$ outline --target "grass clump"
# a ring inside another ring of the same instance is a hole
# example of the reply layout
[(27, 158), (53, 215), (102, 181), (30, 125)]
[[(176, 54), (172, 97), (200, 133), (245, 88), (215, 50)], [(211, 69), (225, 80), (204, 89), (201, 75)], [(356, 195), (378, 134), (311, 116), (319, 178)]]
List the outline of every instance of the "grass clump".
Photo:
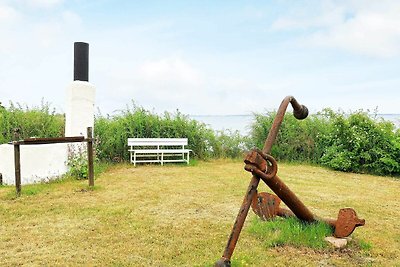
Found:
[(248, 228), (249, 232), (264, 240), (264, 244), (267, 248), (287, 245), (295, 247), (307, 247), (315, 249), (320, 249), (325, 248), (328, 246), (324, 238), (333, 234), (332, 228), (324, 222), (308, 223), (302, 222), (296, 218), (291, 217), (289, 218), (276, 218), (270, 221), (263, 221), (258, 218), (254, 218)]

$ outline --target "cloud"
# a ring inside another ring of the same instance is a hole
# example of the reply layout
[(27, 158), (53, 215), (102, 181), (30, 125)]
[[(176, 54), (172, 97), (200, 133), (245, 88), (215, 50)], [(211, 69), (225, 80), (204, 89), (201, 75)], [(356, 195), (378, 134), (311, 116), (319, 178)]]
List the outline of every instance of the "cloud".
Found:
[(271, 24), (270, 30), (276, 31), (311, 30), (322, 29), (327, 27), (331, 27), (337, 24), (342, 22), (343, 17), (346, 13), (346, 8), (340, 5), (334, 4), (328, 1), (318, 2), (311, 5), (304, 5), (293, 7), (288, 9), (285, 15), (279, 17)]
[(21, 16), (18, 11), (14, 8), (10, 6), (0, 4), (0, 27), (5, 24), (14, 22), (18, 20)]
[(396, 1), (381, 1), (377, 2), (363, 1), (352, 1), (344, 2), (341, 1), (337, 2), (324, 2), (318, 6), (317, 4), (304, 7), (298, 7), (287, 12), (287, 14), (275, 20), (269, 30), (276, 31), (299, 31), (305, 44), (320, 47), (335, 48), (349, 51), (355, 53), (376, 57), (388, 57), (400, 55), (400, 18), (398, 15), (400, 11), (400, 2)]
[(63, 12), (62, 15), (63, 22), (67, 24), (68, 25), (74, 25), (76, 26), (81, 24), (82, 22), (82, 20), (80, 16), (74, 12), (67, 10)]
[(52, 8), (59, 5), (65, 1), (63, 0), (26, 0), (26, 3), (30, 6), (38, 8)]
[(138, 72), (140, 76), (145, 82), (149, 83), (162, 85), (169, 84), (179, 84), (183, 86), (189, 86), (198, 85), (201, 81), (200, 73), (194, 68), (189, 64), (180, 58), (176, 57), (171, 58), (167, 58), (155, 61), (148, 61), (143, 64), (139, 67)]

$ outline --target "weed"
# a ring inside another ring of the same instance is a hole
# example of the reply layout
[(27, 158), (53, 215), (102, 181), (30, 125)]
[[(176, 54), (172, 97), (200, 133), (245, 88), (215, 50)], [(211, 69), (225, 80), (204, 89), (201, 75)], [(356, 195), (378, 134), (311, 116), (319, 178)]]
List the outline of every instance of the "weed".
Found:
[(359, 240), (358, 244), (361, 250), (368, 252), (372, 249), (372, 244), (363, 240)]

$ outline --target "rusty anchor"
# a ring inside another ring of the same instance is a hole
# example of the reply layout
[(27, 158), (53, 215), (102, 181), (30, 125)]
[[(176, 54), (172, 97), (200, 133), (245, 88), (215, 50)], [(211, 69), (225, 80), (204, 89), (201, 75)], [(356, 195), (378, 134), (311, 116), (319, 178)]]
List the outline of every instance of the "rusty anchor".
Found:
[[(269, 155), (263, 155), (261, 150), (255, 149), (247, 155), (245, 162), (245, 169), (260, 177), (279, 197), (263, 192), (254, 197), (252, 201), (252, 208), (259, 217), (263, 219), (270, 219), (276, 215), (281, 216), (296, 216), (303, 221), (312, 222), (320, 220), (325, 222), (334, 227), (335, 231), (334, 233), (335, 237), (347, 237), (353, 232), (356, 227), (361, 226), (365, 224), (365, 220), (358, 218), (355, 211), (350, 208), (340, 209), (337, 220), (319, 218), (311, 213), (306, 207), (284, 183), (279, 178), (276, 174), (277, 172), (277, 164), (275, 159)], [(292, 211), (279, 208), (281, 198)], [(296, 203), (293, 203), (294, 198)]]
[[(335, 236), (340, 237), (348, 236), (354, 231), (355, 227), (365, 225), (365, 220), (359, 219), (353, 209), (349, 208), (341, 209), (337, 220), (327, 219), (321, 219), (315, 216), (282, 181), (277, 174), (278, 167), (276, 161), (269, 153), (278, 133), (281, 124), (287, 107), (291, 102), (294, 116), (298, 119), (305, 119), (308, 115), (308, 110), (304, 105), (300, 105), (293, 96), (286, 96), (280, 105), (262, 150), (256, 149), (252, 150), (246, 157), (244, 161), (246, 170), (252, 173), (252, 177), (230, 235), (222, 257), (214, 265), (227, 267), (231, 265), (230, 260), (234, 250), (249, 209), (252, 206), (253, 211), (263, 219), (269, 219), (275, 216), (295, 216), (301, 220), (307, 222), (314, 222), (318, 220), (323, 220), (335, 228)], [(270, 194), (264, 192), (257, 194), (257, 189), (260, 179), (268, 185), (277, 196)], [(281, 200), (288, 206), (290, 210), (279, 208)]]

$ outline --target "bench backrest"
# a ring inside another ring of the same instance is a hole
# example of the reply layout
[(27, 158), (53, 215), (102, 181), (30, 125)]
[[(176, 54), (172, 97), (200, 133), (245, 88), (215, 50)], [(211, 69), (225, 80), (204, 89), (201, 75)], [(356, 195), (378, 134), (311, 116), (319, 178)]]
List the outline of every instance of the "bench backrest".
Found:
[(183, 146), (188, 145), (188, 139), (186, 138), (128, 138), (128, 146)]

